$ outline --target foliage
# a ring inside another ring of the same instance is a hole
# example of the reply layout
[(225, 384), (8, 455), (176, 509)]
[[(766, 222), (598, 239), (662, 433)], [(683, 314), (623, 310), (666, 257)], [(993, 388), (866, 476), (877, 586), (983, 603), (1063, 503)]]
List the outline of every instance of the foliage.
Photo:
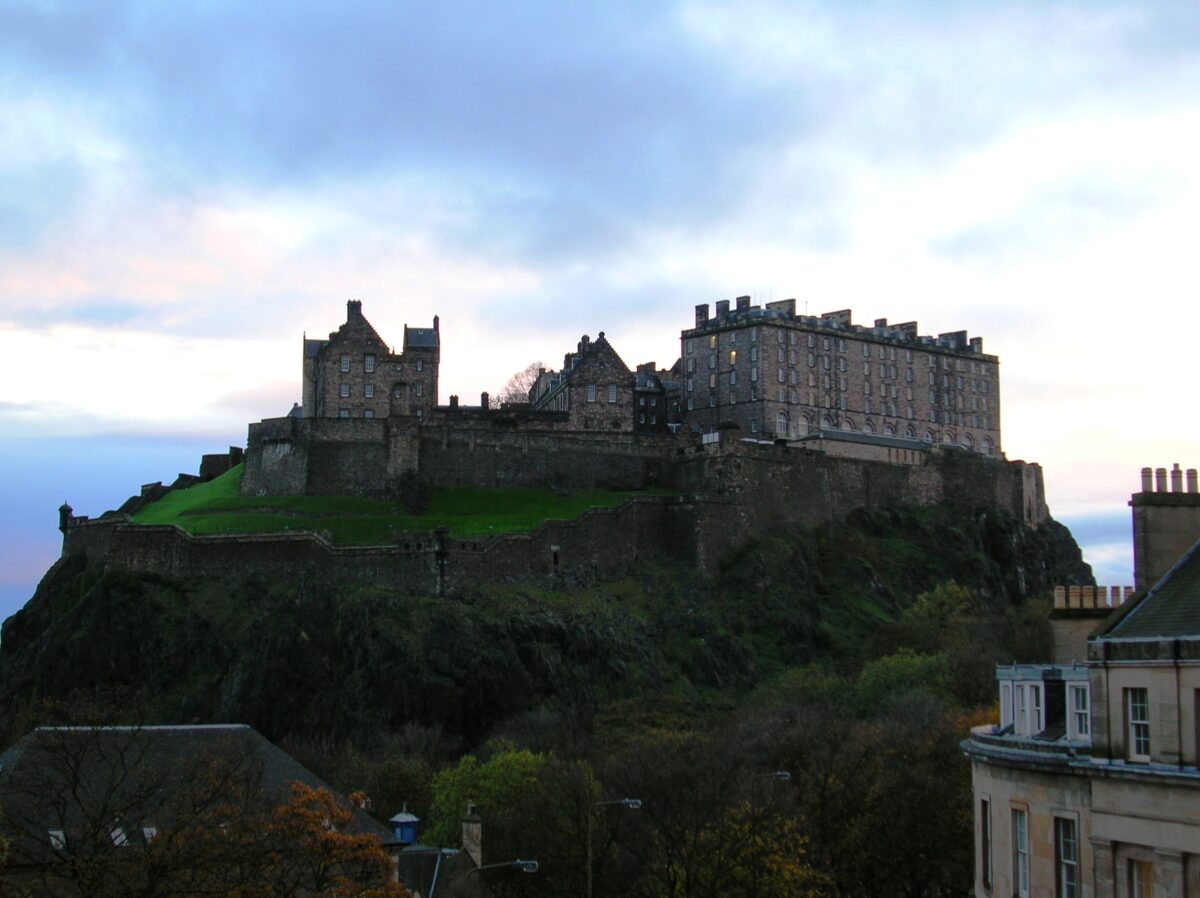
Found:
[(544, 488), (519, 488), (490, 489), (462, 487), (432, 488), (415, 476), (402, 487), (400, 501), (344, 496), (241, 496), (238, 492), (243, 469), (240, 465), (210, 482), (171, 492), (132, 515), (136, 524), (175, 524), (193, 534), (264, 533), (291, 531), (324, 531), (338, 544), (390, 544), (407, 531), (427, 532), (445, 525), (453, 538), (528, 531), (550, 519), (570, 520), (592, 507), (614, 507), (635, 495), (666, 495), (669, 491), (653, 490), (642, 492), (594, 490), (566, 495)]
[(501, 390), (492, 398), (493, 407), (502, 407), (506, 404), (524, 404), (530, 401), (529, 394), (540, 372), (545, 366), (541, 360), (532, 362), (512, 375)]

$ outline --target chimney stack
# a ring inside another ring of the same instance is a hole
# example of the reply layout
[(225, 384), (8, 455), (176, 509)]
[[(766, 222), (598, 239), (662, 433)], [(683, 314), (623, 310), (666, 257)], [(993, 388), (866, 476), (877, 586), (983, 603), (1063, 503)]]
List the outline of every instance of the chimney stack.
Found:
[(476, 804), (468, 800), (467, 813), (462, 822), (462, 846), (464, 851), (469, 856), (476, 867), (482, 866), (482, 844), (481, 837), (482, 821), (476, 811)]

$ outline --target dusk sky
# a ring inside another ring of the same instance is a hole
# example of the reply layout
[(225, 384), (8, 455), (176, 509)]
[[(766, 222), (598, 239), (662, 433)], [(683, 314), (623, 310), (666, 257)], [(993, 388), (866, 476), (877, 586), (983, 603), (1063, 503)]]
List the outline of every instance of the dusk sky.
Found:
[(442, 324), (441, 402), (454, 392), (471, 402), (535, 358), (556, 367), (582, 334), (604, 332), (626, 361), (672, 364), (695, 304), (749, 293), (758, 302), (793, 297), (811, 313), (852, 308), (856, 322), (918, 320), (923, 334), (966, 329), (1001, 359), (1003, 448), (1008, 456), (1042, 463), (1052, 513), (1071, 527), (1102, 583), (1132, 583), (1128, 499), (1142, 465), (1200, 467), (1194, 399), (1200, 214), (1200, 3), (1150, 2), (525, 3), (146, 3), (0, 0), (0, 568), (0, 618), (20, 608), (60, 549), (56, 507), (67, 498), (80, 514), (99, 515), (148, 482), (196, 471), (201, 453), (244, 443), (248, 421), (284, 414), (299, 397), (301, 335), (333, 331), (354, 297), (385, 340), (400, 344), (404, 325)]

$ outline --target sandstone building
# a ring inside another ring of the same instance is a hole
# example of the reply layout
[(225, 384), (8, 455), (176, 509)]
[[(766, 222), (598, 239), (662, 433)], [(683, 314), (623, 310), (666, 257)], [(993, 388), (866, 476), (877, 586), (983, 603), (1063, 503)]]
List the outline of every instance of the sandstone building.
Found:
[[(1145, 527), (1146, 496), (1188, 496), (1194, 493), (1167, 492), (1164, 471), (1158, 492), (1150, 491), (1150, 469), (1143, 470), (1143, 492), (1134, 495), (1135, 564), (1141, 573), (1153, 571), (1164, 548), (1186, 540), (1191, 547), (1147, 590), (1126, 603), (1115, 590), (1111, 609), (1088, 588), (1055, 596), (1055, 664), (998, 667), (1000, 724), (975, 728), (963, 746), (973, 770), (977, 897), (1190, 898), (1200, 895), (1200, 541), (1200, 530), (1188, 514), (1158, 519), (1153, 527)], [(1097, 613), (1106, 619), (1089, 639), (1080, 638), (1095, 628)]]
[(718, 302), (711, 318), (707, 303), (696, 306), (694, 327), (681, 333), (684, 386), (684, 417), (695, 430), (706, 431), (733, 421), (746, 435), (791, 439), (822, 431), (850, 431), (935, 443), (957, 444), (991, 457), (1001, 451), (999, 367), (997, 356), (983, 354), (982, 338), (968, 338), (966, 331), (920, 336), (915, 321), (891, 326), (886, 319), (877, 319), (871, 328), (852, 324), (849, 309), (813, 316), (796, 314), (794, 299), (754, 306), (745, 295), (731, 308), (728, 300)]

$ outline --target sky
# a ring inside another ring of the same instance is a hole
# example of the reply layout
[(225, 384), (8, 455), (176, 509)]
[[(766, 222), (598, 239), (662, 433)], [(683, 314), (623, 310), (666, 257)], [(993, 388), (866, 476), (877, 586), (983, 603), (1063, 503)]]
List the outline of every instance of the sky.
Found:
[(794, 297), (810, 314), (851, 307), (856, 322), (918, 320), (923, 334), (966, 329), (1000, 359), (1005, 454), (1043, 464), (1051, 513), (1070, 526), (1102, 584), (1132, 582), (1128, 499), (1142, 466), (1200, 466), (1193, 388), (1200, 194), (1200, 5), (1187, 2), (743, 2), (287, 3), (0, 2), (0, 618), (20, 608), (60, 549), (56, 507), (66, 498), (79, 514), (100, 514), (149, 482), (197, 470), (200, 454), (244, 444), (247, 422), (282, 414), (299, 398), (301, 337), (335, 330), (353, 297), (387, 341), (441, 316), (441, 402), (458, 393), (468, 403), (535, 359), (557, 367), (582, 334), (605, 333), (627, 362), (673, 363), (695, 304), (748, 294), (758, 302)]

